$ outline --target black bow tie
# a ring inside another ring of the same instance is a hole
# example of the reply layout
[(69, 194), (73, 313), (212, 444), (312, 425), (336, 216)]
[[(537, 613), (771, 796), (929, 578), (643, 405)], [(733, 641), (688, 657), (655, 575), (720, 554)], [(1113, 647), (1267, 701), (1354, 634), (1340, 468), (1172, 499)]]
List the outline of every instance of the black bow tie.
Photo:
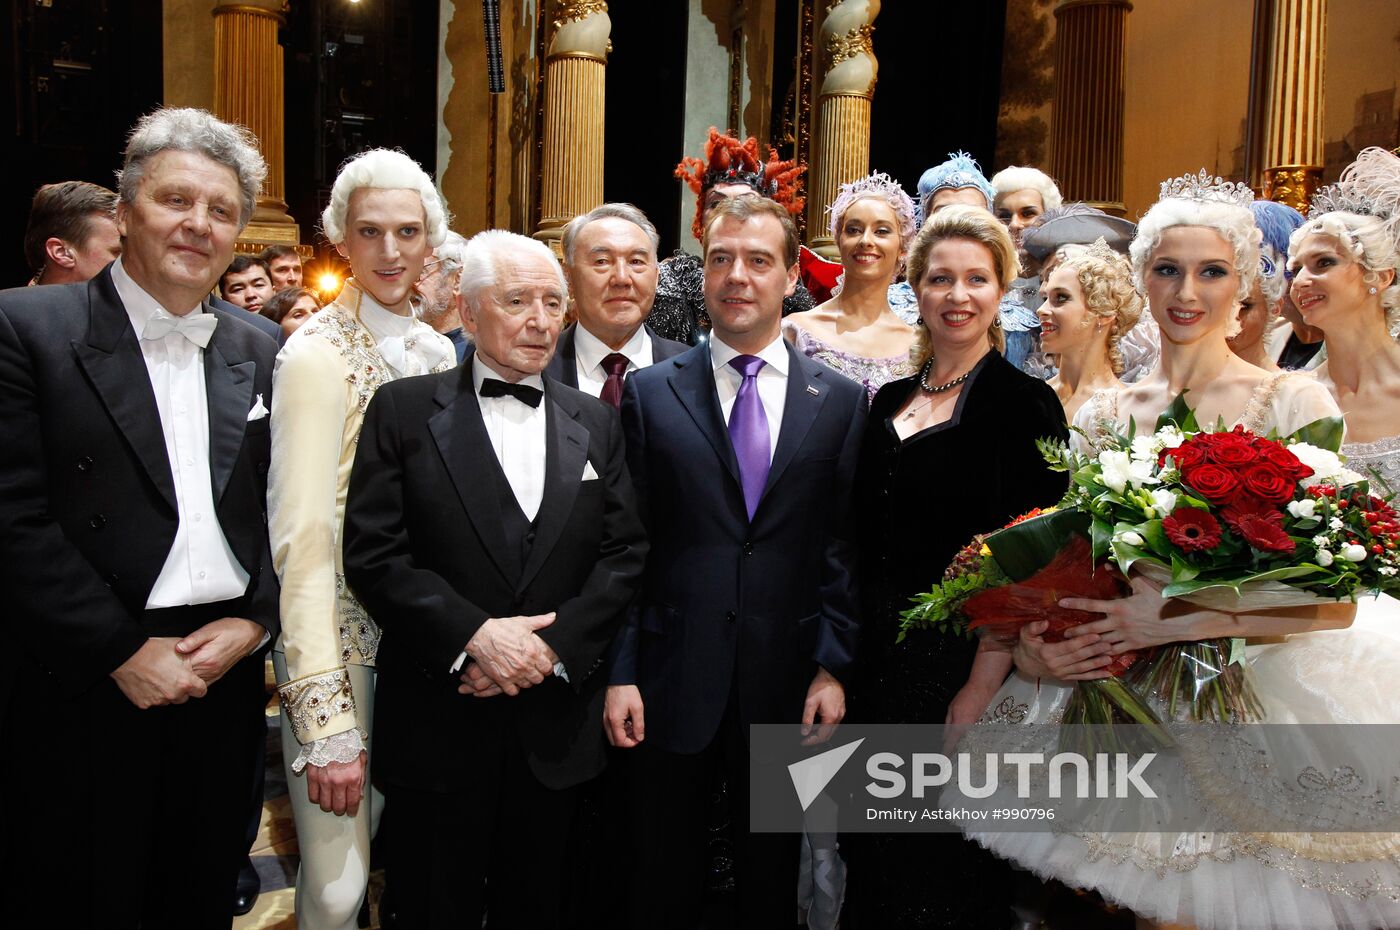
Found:
[(537, 408), (542, 400), (543, 391), (539, 389), (528, 385), (516, 383), (509, 383), (499, 379), (485, 378), (482, 383), (480, 390), (480, 395), (485, 398), (511, 396), (533, 408)]

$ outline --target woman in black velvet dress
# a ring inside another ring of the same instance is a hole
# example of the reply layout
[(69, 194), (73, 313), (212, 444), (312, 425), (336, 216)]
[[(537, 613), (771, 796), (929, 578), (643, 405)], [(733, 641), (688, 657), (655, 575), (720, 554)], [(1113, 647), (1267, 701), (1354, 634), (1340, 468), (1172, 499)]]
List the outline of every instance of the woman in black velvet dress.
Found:
[[(916, 237), (909, 258), (909, 278), (918, 296), (923, 332), (913, 351), (921, 374), (884, 385), (873, 401), (856, 481), (864, 611), (859, 669), (850, 691), (848, 721), (859, 723), (975, 723), (1010, 669), (1010, 653), (979, 649), (975, 641), (919, 630), (897, 645), (899, 615), (913, 596), (935, 585), (958, 550), (977, 534), (999, 528), (1024, 511), (1056, 503), (1067, 487), (1067, 476), (1049, 470), (1034, 443), (1040, 438), (1068, 439), (1062, 409), (1051, 388), (1019, 371), (1001, 357), (1001, 332), (996, 326), (1000, 297), (1018, 271), (1010, 236), (990, 213), (977, 207), (951, 206), (933, 216)], [(849, 869), (844, 927), (848, 930), (1009, 927), (1014, 919), (1007, 902), (1012, 877), (1009, 868), (957, 833), (935, 834), (856, 834), (842, 838)]]

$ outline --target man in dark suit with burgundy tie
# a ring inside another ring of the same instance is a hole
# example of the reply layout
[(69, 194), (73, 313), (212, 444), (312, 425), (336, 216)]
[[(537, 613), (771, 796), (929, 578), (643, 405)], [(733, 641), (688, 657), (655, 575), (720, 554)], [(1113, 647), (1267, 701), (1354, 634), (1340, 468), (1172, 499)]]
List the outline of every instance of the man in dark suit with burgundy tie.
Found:
[(657, 288), (659, 236), (653, 224), (633, 204), (607, 203), (572, 219), (563, 235), (564, 264), (577, 321), (562, 331), (556, 352), (547, 369), (549, 376), (619, 407), (624, 381), (631, 373), (689, 350), (690, 346), (657, 336), (644, 322), (650, 312)]
[(577, 809), (580, 787), (604, 768), (602, 660), (637, 586), (647, 549), (627, 470), (619, 417), (613, 408), (541, 374), (554, 348), (565, 306), (565, 283), (558, 263), (544, 244), (501, 229), (476, 235), (466, 246), (462, 281), (463, 323), (474, 336), (475, 350), (455, 371), (397, 381), (381, 387), (367, 410), (350, 483), (345, 522), (345, 565), (348, 583), (382, 628), (375, 709), (376, 773), (394, 818), (386, 865), (401, 924), (422, 930), (480, 926), (484, 909), (493, 926), (528, 929), (561, 926), (568, 827)]
[(627, 749), (633, 861), (622, 866), (633, 927), (694, 927), (701, 913), (706, 798), (717, 772), (728, 779), (734, 813), (737, 910), (744, 927), (773, 928), (794, 923), (798, 837), (747, 833), (749, 724), (837, 724), (844, 714), (843, 678), (853, 664), (857, 627), (848, 506), (867, 402), (862, 387), (793, 350), (780, 336), (782, 301), (797, 282), (797, 233), (783, 208), (761, 197), (725, 200), (710, 217), (704, 234), (705, 299), (713, 327), (709, 343), (633, 375), (624, 392), (622, 411), (628, 458), (651, 548), (641, 592), (615, 645), (604, 723), (613, 744)]
[(264, 514), (275, 342), (235, 315), (211, 309), (207, 300), (252, 213), (266, 168), (252, 135), (196, 109), (166, 109), (145, 116), (129, 137), (115, 217), (123, 240), (122, 256), (87, 283), (31, 288), (0, 293), (0, 522), (0, 561), (17, 695), (0, 723), (6, 761), (0, 779), (7, 802), (0, 828), (1, 867), (14, 888), (5, 915), (14, 926), (141, 927), (150, 930), (227, 930), (236, 871), (247, 850), (243, 835), (254, 757), (249, 748), (264, 729), (261, 645), (278, 632), (277, 593)]

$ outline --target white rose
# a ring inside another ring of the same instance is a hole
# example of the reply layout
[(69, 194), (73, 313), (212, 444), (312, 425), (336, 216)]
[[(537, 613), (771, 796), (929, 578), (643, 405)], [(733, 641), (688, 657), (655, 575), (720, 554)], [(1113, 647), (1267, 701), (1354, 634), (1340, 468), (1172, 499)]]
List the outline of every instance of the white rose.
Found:
[(1340, 557), (1350, 562), (1357, 563), (1364, 561), (1367, 556), (1367, 550), (1362, 546), (1358, 544), (1348, 544), (1342, 548), (1339, 554)]
[(1140, 547), (1144, 545), (1144, 540), (1142, 536), (1136, 532), (1131, 531), (1125, 531), (1118, 536), (1118, 540), (1129, 545), (1136, 547)]
[(1334, 478), (1335, 482), (1340, 486), (1344, 487), (1356, 484), (1365, 479), (1365, 476), (1346, 468), (1342, 468)]
[(1169, 425), (1164, 427), (1154, 435), (1161, 448), (1169, 449), (1178, 447), (1185, 442), (1185, 436), (1180, 429), (1173, 425)]
[(1290, 502), (1286, 508), (1289, 514), (1298, 519), (1311, 519), (1315, 517), (1316, 501), (1310, 498), (1306, 498), (1301, 500)]
[(1341, 459), (1333, 452), (1300, 441), (1287, 447), (1302, 463), (1313, 470), (1313, 474), (1303, 480), (1303, 484), (1308, 487), (1331, 480), (1343, 471)]
[(1128, 466), (1128, 478), (1133, 487), (1137, 488), (1150, 484), (1160, 484), (1160, 479), (1153, 474), (1156, 464), (1154, 459), (1131, 461)]
[(1333, 553), (1326, 549), (1319, 549), (1316, 553), (1316, 561), (1318, 565), (1325, 568), (1329, 566), (1333, 563), (1334, 559)]
[(1169, 490), (1159, 489), (1150, 492), (1153, 509), (1158, 516), (1167, 516), (1176, 509), (1177, 495)]
[(1129, 477), (1129, 453), (1116, 450), (1105, 450), (1098, 455), (1098, 462), (1102, 471), (1101, 479), (1106, 486), (1117, 493), (1122, 493), (1126, 488)]
[(1155, 436), (1149, 434), (1136, 436), (1133, 440), (1131, 446), (1131, 458), (1136, 461), (1155, 460), (1162, 447), (1158, 443)]

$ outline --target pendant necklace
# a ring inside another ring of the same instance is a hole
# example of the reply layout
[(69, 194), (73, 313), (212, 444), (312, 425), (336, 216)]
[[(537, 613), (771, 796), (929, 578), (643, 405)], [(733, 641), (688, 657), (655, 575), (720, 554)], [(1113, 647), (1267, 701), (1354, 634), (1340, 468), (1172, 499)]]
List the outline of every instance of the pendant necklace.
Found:
[[(965, 382), (973, 371), (971, 369), (960, 376), (944, 384), (938, 385), (930, 385), (927, 378), (931, 373), (933, 360), (929, 359), (924, 365), (920, 374), (919, 384), (922, 390), (931, 394), (937, 394), (945, 392)], [(925, 407), (930, 406), (935, 398), (930, 398), (927, 402), (906, 412), (904, 419), (912, 419), (917, 412)]]

